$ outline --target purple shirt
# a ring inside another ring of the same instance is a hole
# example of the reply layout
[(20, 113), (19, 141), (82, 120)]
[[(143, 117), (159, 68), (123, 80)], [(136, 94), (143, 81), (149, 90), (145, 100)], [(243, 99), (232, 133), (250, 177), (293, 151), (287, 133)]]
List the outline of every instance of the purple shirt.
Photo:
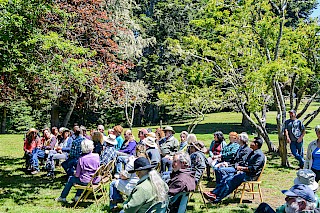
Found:
[(119, 150), (119, 152), (121, 152), (131, 155), (135, 155), (136, 147), (136, 141), (133, 140), (129, 142), (126, 146), (124, 144), (123, 149)]
[[(76, 171), (76, 175), (74, 176), (79, 177), (79, 178), (82, 183), (89, 183), (92, 177), (99, 167), (100, 165), (100, 159), (98, 154), (96, 153), (88, 153), (88, 154), (81, 156), (78, 161)], [(101, 180), (100, 179), (96, 179), (93, 183), (97, 183)]]

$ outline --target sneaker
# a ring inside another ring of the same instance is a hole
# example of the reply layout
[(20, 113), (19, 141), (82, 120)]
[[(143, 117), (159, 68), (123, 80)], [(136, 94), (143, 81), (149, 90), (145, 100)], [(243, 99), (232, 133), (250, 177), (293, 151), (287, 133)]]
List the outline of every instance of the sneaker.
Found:
[(40, 172), (36, 170), (35, 170), (30, 173), (33, 175), (34, 175)]
[(215, 201), (216, 197), (216, 195), (211, 192), (203, 192), (204, 197), (210, 201)]
[(72, 200), (75, 202), (77, 202), (79, 200), (80, 196), (75, 196)]
[(59, 197), (55, 199), (57, 202), (61, 202), (66, 203), (67, 202), (66, 198)]

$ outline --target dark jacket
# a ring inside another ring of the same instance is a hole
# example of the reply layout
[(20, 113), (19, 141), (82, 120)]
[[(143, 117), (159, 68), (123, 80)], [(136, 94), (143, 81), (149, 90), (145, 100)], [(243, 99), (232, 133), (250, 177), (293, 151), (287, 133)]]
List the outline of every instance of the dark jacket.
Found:
[(261, 148), (250, 153), (246, 162), (246, 166), (248, 167), (249, 171), (247, 172), (246, 173), (247, 176), (254, 177), (258, 177), (260, 174), (264, 165), (265, 159), (265, 155), (262, 153)]
[(237, 165), (244, 166), (245, 166), (245, 163), (249, 155), (252, 151), (252, 149), (246, 144), (245, 143), (244, 147), (240, 147), (237, 151), (235, 156), (230, 162), (230, 164), (234, 167), (237, 162)]
[(190, 192), (195, 191), (196, 186), (195, 183), (195, 171), (191, 171), (190, 169), (180, 169), (180, 170), (175, 172), (173, 171), (170, 176), (172, 177), (168, 183), (169, 189), (168, 195), (173, 196), (181, 192)]

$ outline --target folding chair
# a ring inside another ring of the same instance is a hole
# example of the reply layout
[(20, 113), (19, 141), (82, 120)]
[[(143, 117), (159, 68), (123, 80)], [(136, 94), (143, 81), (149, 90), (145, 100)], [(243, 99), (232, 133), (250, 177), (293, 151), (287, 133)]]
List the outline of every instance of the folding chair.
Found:
[(165, 202), (158, 202), (152, 205), (146, 212), (147, 213), (166, 213), (167, 211), (168, 204), (169, 202), (167, 201), (163, 201)]
[(201, 182), (203, 177), (203, 175), (205, 172), (204, 170), (203, 173), (199, 180), (197, 185), (196, 188), (195, 192), (191, 192), (190, 194), (190, 198), (188, 199), (191, 199), (194, 193), (199, 192), (201, 195), (203, 202), (204, 206), (205, 205), (207, 212), (208, 210), (208, 209), (205, 198), (203, 194), (203, 190)]
[(101, 175), (103, 170), (105, 166), (103, 165), (101, 166), (100, 166), (92, 177), (89, 183), (85, 186), (76, 184), (74, 185), (76, 189), (82, 189), (83, 191), (80, 197), (74, 206), (74, 208), (76, 207), (81, 200), (86, 201), (87, 197), (92, 193), (94, 197), (96, 204), (98, 204), (97, 194), (100, 190), (102, 193), (103, 198), (104, 196), (104, 195), (102, 187), (102, 183), (101, 181), (97, 184), (93, 184), (97, 177), (98, 178), (102, 179), (102, 177)]
[[(260, 201), (262, 204), (263, 200), (261, 188), (262, 181), (261, 180), (263, 172), (266, 166), (267, 158), (265, 155), (265, 161), (263, 167), (259, 176), (256, 181), (249, 181), (243, 182), (238, 188), (234, 190), (234, 199), (235, 197), (237, 192), (241, 190), (242, 191), (240, 200), (240, 204), (242, 204), (243, 198), (245, 193), (248, 194), (252, 194), (254, 200), (254, 194), (259, 194), (260, 198)], [(258, 191), (254, 191), (254, 186), (257, 185)], [(242, 189), (239, 190), (239, 187), (241, 187), (242, 185)], [(248, 186), (249, 188), (245, 187)]]
[(170, 206), (171, 206), (176, 203), (179, 198), (181, 198), (179, 203), (179, 207), (177, 211), (177, 213), (185, 213), (187, 209), (187, 206), (189, 198), (189, 192), (181, 192), (177, 194), (170, 198), (169, 206), (170, 211), (171, 210)]
[(104, 195), (105, 201), (108, 201), (106, 200), (107, 196), (107, 189), (106, 191), (105, 187), (112, 179), (112, 173), (114, 169), (116, 160), (112, 160), (114, 161), (111, 161), (103, 167), (103, 168), (101, 172), (101, 179), (100, 183), (102, 184), (102, 192)]

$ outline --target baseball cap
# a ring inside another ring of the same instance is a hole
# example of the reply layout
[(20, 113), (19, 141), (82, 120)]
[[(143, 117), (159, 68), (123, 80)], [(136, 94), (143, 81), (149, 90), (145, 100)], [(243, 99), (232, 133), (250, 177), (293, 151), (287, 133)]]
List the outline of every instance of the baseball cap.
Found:
[(281, 192), (287, 196), (292, 197), (300, 197), (306, 200), (307, 201), (311, 202), (315, 202), (315, 195), (313, 191), (307, 186), (303, 184), (297, 184), (293, 186), (288, 190), (281, 190), (283, 191)]

